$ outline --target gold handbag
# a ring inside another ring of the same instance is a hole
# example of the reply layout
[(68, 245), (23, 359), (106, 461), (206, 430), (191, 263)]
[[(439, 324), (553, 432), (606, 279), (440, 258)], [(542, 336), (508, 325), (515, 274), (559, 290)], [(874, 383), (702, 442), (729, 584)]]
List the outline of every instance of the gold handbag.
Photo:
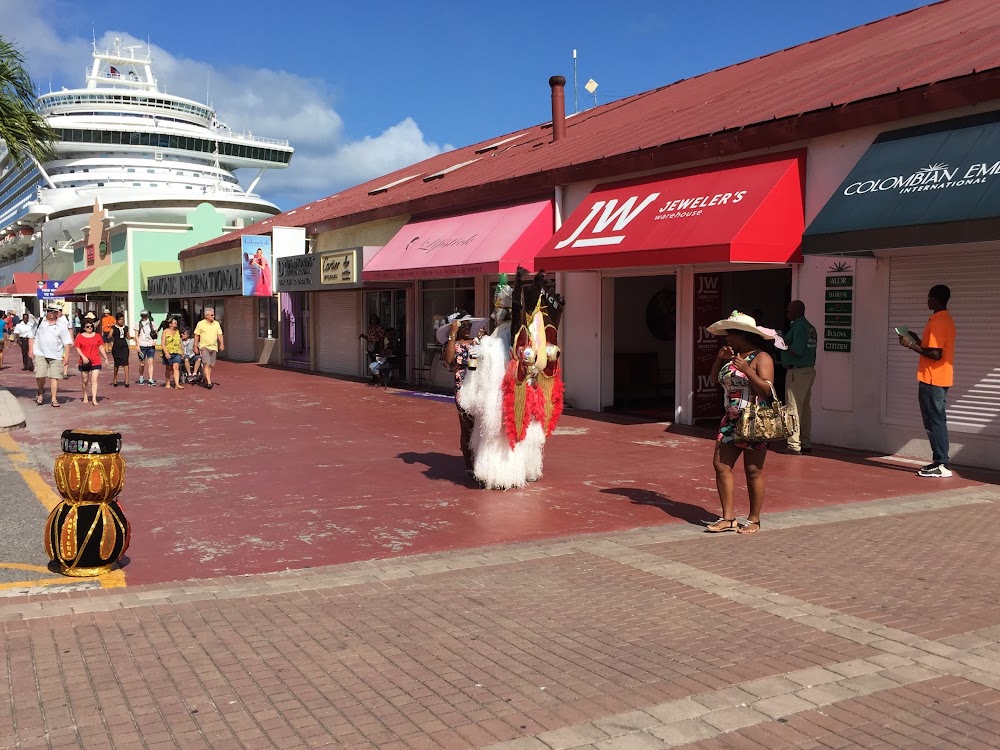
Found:
[(735, 441), (753, 443), (781, 440), (786, 438), (796, 430), (797, 419), (777, 397), (773, 384), (768, 381), (773, 399), (771, 404), (761, 404), (757, 400), (742, 411), (736, 423), (733, 436)]

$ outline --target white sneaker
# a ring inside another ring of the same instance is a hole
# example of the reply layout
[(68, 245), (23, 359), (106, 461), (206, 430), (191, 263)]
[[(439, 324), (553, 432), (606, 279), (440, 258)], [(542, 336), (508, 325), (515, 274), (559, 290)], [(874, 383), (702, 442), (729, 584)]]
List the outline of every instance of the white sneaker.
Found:
[(138, 384), (144, 384), (145, 382), (144, 376), (140, 376), (140, 378), (135, 382)]
[(945, 478), (952, 477), (953, 473), (949, 468), (942, 464), (937, 464), (930, 468), (925, 467), (918, 471), (918, 476), (933, 478)]

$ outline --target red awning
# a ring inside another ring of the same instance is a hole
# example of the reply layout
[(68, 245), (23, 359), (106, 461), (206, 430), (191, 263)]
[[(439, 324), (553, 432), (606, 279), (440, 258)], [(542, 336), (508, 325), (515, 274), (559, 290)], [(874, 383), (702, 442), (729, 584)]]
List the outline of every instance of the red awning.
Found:
[(72, 273), (60, 286), (58, 291), (60, 297), (68, 297), (73, 295), (76, 287), (83, 283), (86, 279), (96, 268), (90, 268)]
[(717, 262), (800, 263), (803, 226), (804, 153), (776, 159), (772, 157), (682, 172), (659, 178), (646, 177), (597, 186), (536, 256), (536, 267), (548, 271), (559, 271)]
[(515, 271), (519, 265), (532, 272), (534, 256), (552, 235), (554, 224), (554, 209), (551, 200), (460, 215), (446, 218), (407, 223), (363, 268), (362, 279), (368, 281), (406, 280), (442, 277), (468, 276)]

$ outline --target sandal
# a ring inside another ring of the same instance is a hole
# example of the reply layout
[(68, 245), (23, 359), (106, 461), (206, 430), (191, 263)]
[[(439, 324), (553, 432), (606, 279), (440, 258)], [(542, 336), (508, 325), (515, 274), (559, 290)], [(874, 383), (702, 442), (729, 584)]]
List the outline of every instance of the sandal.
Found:
[(737, 533), (742, 534), (753, 534), (758, 533), (761, 529), (761, 525), (760, 521), (753, 522), (748, 520), (742, 523)]
[(44, 396), (42, 395), (37, 395), (35, 399), (35, 403), (40, 406), (43, 405), (44, 401)]
[(61, 406), (61, 404), (57, 401), (52, 401), (51, 404), (51, 406), (57, 408)]
[(706, 526), (705, 531), (707, 533), (718, 533), (732, 531), (738, 531), (739, 529), (736, 518), (730, 519), (719, 518), (711, 524)]

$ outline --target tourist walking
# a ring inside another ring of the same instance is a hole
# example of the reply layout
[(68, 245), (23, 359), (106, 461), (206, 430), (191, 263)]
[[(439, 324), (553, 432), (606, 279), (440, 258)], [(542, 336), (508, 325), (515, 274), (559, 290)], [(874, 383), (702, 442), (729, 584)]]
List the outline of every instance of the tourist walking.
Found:
[(129, 370), (130, 350), (129, 346), (130, 336), (129, 330), (125, 324), (125, 317), (123, 313), (118, 313), (115, 324), (112, 328), (110, 338), (110, 348), (114, 366), (113, 379), (113, 387), (119, 386), (118, 377), (119, 369), (124, 371), (124, 387), (128, 388), (130, 384), (130, 374)]
[(37, 390), (35, 403), (41, 406), (44, 402), (45, 382), (48, 378), (52, 407), (59, 407), (58, 395), (58, 382), (63, 378), (64, 366), (69, 362), (69, 354), (73, 341), (67, 328), (58, 322), (61, 306), (54, 302), (49, 302), (46, 307), (44, 319), (39, 321), (29, 334), (29, 358), (33, 358)]
[(96, 330), (97, 323), (93, 319), (85, 318), (83, 322), (82, 331), (75, 338), (74, 345), (79, 357), (78, 369), (81, 374), (81, 387), (83, 394), (82, 402), (98, 405), (97, 396), (99, 374), (103, 363), (107, 357), (104, 339)]
[[(765, 496), (764, 466), (767, 450), (767, 442), (739, 442), (735, 436), (735, 429), (743, 410), (756, 402), (771, 403), (774, 374), (773, 360), (764, 349), (769, 341), (775, 340), (775, 334), (758, 326), (753, 317), (735, 311), (728, 319), (717, 321), (707, 328), (709, 333), (726, 336), (726, 344), (720, 349), (712, 366), (711, 382), (722, 387), (724, 411), (714, 451), (713, 463), (723, 516), (705, 528), (709, 532), (737, 531), (742, 534), (751, 534), (760, 531), (760, 518)], [(734, 506), (734, 465), (742, 454), (750, 504), (747, 520), (741, 525), (737, 523)]]
[(205, 388), (210, 389), (214, 387), (212, 380), (212, 372), (216, 363), (218, 353), (224, 350), (224, 338), (221, 325), (215, 319), (215, 308), (206, 308), (203, 313), (204, 317), (197, 325), (194, 332), (194, 353), (200, 356), (202, 360), (202, 366)]
[(783, 338), (788, 348), (780, 352), (780, 363), (786, 368), (785, 393), (786, 404), (790, 413), (795, 416), (796, 429), (788, 435), (786, 453), (794, 456), (812, 452), (811, 435), (811, 393), (816, 377), (815, 367), (818, 336), (815, 328), (805, 317), (805, 304), (799, 300), (793, 300), (787, 305), (786, 314), (790, 324)]
[(140, 363), (140, 375), (137, 384), (143, 384), (148, 381), (148, 385), (156, 385), (153, 375), (154, 361), (156, 346), (157, 329), (149, 310), (142, 310), (140, 314), (140, 320), (135, 330), (135, 337), (137, 342), (138, 356)]
[(180, 366), (182, 359), (182, 350), (181, 337), (178, 327), (178, 319), (172, 316), (167, 319), (167, 325), (163, 332), (161, 342), (161, 352), (164, 364), (166, 369), (164, 387), (169, 388), (172, 380), (174, 389), (181, 389), (185, 388), (180, 383)]
[(20, 348), (22, 359), (22, 370), (27, 371), (32, 369), (31, 359), (29, 355), (29, 339), (28, 334), (31, 332), (32, 326), (29, 313), (25, 312), (22, 316), (21, 321), (14, 326), (14, 337)]
[(900, 345), (920, 354), (917, 367), (918, 399), (923, 423), (929, 439), (933, 462), (921, 468), (917, 473), (920, 477), (939, 478), (951, 477), (946, 409), (947, 390), (953, 385), (956, 326), (947, 309), (951, 294), (950, 288), (944, 285), (935, 285), (928, 291), (927, 306), (932, 312), (919, 343), (904, 335), (899, 336)]

